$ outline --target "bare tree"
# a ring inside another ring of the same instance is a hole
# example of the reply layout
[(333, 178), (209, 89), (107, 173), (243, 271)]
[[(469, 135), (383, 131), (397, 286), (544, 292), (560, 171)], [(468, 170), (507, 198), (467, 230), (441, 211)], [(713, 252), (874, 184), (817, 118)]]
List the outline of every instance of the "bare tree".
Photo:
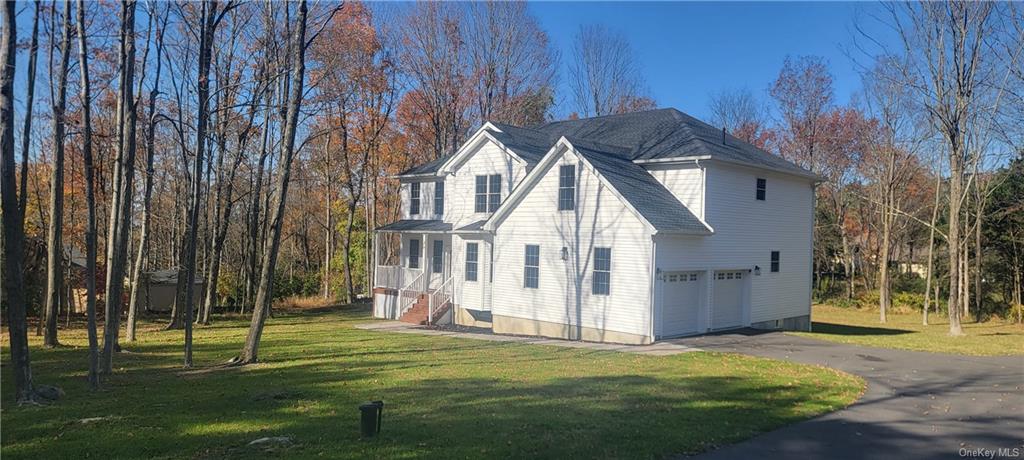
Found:
[(40, 12), (42, 2), (37, 0), (34, 4), (33, 26), (31, 39), (29, 47), (29, 60), (27, 74), (26, 101), (26, 113), (23, 121), (24, 125), (22, 139), (20, 189), (22, 192), (19, 197), (19, 206), (22, 219), (26, 216), (27, 193), (23, 192), (28, 190), (28, 167), (34, 104), (35, 84), (37, 69), (38, 41)]
[(258, 362), (258, 350), (263, 329), (270, 310), (273, 276), (280, 245), (282, 226), (292, 163), (296, 149), (295, 142), (299, 113), (303, 97), (305, 70), (305, 53), (308, 46), (306, 35), (307, 6), (304, 0), (299, 2), (294, 34), (289, 44), (292, 55), (289, 61), (291, 72), (284, 130), (284, 137), (281, 145), (280, 168), (269, 229), (270, 235), (268, 236), (264, 253), (259, 286), (256, 296), (252, 319), (244, 347), (240, 355), (231, 361), (237, 364), (250, 364)]
[(0, 38), (0, 61), (4, 62), (0, 73), (0, 151), (2, 158), (0, 165), (0, 199), (2, 203), (3, 237), (3, 290), (7, 303), (7, 321), (10, 340), (11, 361), (13, 366), (15, 398), (18, 403), (32, 402), (35, 398), (31, 369), (27, 333), (25, 295), (23, 281), (22, 262), (24, 235), (22, 220), (20, 214), (16, 186), (16, 164), (14, 154), (14, 137), (13, 82), (16, 69), (16, 6), (13, 0), (2, 2), (2, 34)]
[(162, 58), (164, 42), (164, 36), (168, 19), (168, 9), (163, 10), (161, 14), (157, 6), (149, 15), (158, 15), (156, 31), (156, 66), (153, 84), (148, 95), (148, 110), (146, 135), (146, 164), (143, 201), (142, 220), (138, 245), (139, 249), (133, 268), (133, 273), (131, 277), (131, 294), (126, 329), (127, 339), (135, 342), (137, 333), (136, 326), (141, 278), (150, 237), (152, 198), (154, 179), (155, 133), (158, 120), (158, 113), (156, 108), (163, 63)]
[(99, 387), (99, 373), (98, 366), (99, 356), (96, 318), (97, 226), (96, 221), (95, 168), (93, 154), (91, 99), (91, 88), (89, 72), (89, 57), (84, 0), (77, 0), (77, 30), (79, 50), (80, 94), (82, 109), (82, 149), (85, 174), (86, 210), (87, 214), (85, 235), (86, 253), (86, 265), (85, 270), (87, 329), (89, 348), (89, 368), (88, 379), (90, 387), (94, 389)]
[(121, 4), (119, 58), (120, 76), (118, 88), (116, 149), (107, 245), (107, 266), (103, 361), (101, 373), (112, 374), (113, 354), (119, 350), (118, 339), (120, 317), (123, 307), (122, 296), (129, 235), (130, 209), (132, 200), (136, 144), (137, 98), (132, 94), (135, 77), (135, 14), (137, 5), (134, 0), (124, 0)]
[(880, 322), (885, 323), (887, 312), (891, 306), (891, 277), (889, 269), (894, 237), (900, 216), (898, 210), (905, 207), (900, 198), (912, 174), (913, 159), (917, 156), (917, 145), (922, 136), (916, 129), (921, 125), (912, 118), (913, 109), (909, 91), (890, 74), (895, 66), (891, 63), (897, 57), (881, 56), (877, 61), (873, 69), (864, 77), (865, 101), (878, 123), (878, 129), (864, 133), (869, 137), (866, 143), (866, 158), (860, 164), (865, 176), (871, 180), (877, 190), (881, 245), (878, 256), (878, 274)]
[[(53, 116), (54, 150), (50, 186), (49, 215), (50, 216), (47, 240), (47, 284), (44, 345), (48, 347), (55, 347), (59, 345), (57, 334), (57, 323), (63, 288), (63, 267), (62, 258), (64, 249), (62, 241), (64, 203), (64, 165), (65, 119), (68, 67), (71, 43), (72, 25), (70, 0), (64, 0), (62, 34), (58, 67), (56, 74), (56, 94), (51, 95)], [(51, 73), (51, 89), (53, 75)]]
[(531, 15), (525, 2), (491, 1), (467, 3), (466, 10), (465, 42), (471, 44), (467, 49), (472, 91), (475, 96), (478, 119), (522, 125), (538, 124), (544, 121), (548, 109), (553, 101), (552, 89), (557, 55), (550, 46), (547, 35), (536, 18)]
[(654, 108), (655, 102), (646, 95), (645, 84), (640, 72), (640, 66), (632, 48), (624, 35), (603, 25), (583, 25), (575, 36), (573, 44), (573, 58), (570, 64), (568, 81), (574, 108), (581, 117), (589, 117), (631, 112)]
[(925, 108), (935, 129), (940, 132), (945, 142), (950, 176), (948, 190), (948, 219), (949, 309), (949, 335), (962, 335), (961, 319), (962, 315), (961, 300), (963, 293), (963, 225), (961, 221), (967, 192), (965, 178), (973, 155), (979, 152), (971, 146), (972, 138), (993, 112), (994, 107), (986, 105), (985, 97), (1000, 77), (994, 74), (989, 46), (993, 37), (999, 34), (994, 13), (996, 7), (993, 3), (956, 1), (937, 3), (924, 2), (885, 5), (891, 26), (898, 34), (907, 59), (898, 63), (902, 83), (912, 90)]

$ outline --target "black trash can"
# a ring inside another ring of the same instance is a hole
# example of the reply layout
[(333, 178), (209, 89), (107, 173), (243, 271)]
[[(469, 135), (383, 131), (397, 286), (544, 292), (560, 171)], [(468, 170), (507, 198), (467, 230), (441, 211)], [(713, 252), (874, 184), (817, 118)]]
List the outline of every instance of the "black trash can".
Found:
[(381, 427), (382, 411), (384, 405), (382, 401), (374, 401), (362, 404), (358, 407), (361, 413), (361, 435), (365, 438), (376, 436), (379, 432)]

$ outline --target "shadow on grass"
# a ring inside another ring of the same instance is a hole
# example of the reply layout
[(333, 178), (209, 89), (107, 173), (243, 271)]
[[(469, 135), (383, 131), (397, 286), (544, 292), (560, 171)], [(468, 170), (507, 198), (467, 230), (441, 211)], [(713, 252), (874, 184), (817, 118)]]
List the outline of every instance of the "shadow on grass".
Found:
[[(118, 372), (106, 379), (102, 391), (90, 392), (84, 386), (85, 349), (37, 350), (38, 379), (62, 386), (69, 394), (59, 403), (50, 407), (7, 409), (3, 412), (3, 458), (80, 457), (133, 458), (250, 458), (254, 457), (407, 458), (652, 458), (668, 454), (701, 452), (803, 419), (844, 399), (820, 383), (807, 378), (788, 382), (744, 360), (708, 354), (652, 359), (616, 354), (361, 331), (346, 327), (350, 320), (365, 320), (365, 311), (343, 309), (326, 324), (316, 315), (285, 315), (269, 323), (263, 346), (265, 363), (226, 372), (182, 372), (178, 363), (181, 344), (161, 340), (136, 344), (136, 353), (117, 357)], [(382, 435), (371, 441), (360, 441), (357, 404), (378, 398), (385, 401)], [(196, 341), (196, 356), (215, 362), (237, 351), (245, 326), (238, 333)], [(255, 438), (288, 436), (294, 441), (271, 452), (247, 446)], [(748, 370), (708, 370), (710, 358), (725, 369), (730, 365), (751, 366)], [(99, 416), (111, 421), (82, 422)]]
[(818, 322), (812, 322), (812, 332), (817, 333), (838, 335), (861, 336), (869, 336), (873, 335), (880, 336), (900, 335), (915, 332), (908, 330), (878, 327), (853, 326), (849, 325), (841, 324)]

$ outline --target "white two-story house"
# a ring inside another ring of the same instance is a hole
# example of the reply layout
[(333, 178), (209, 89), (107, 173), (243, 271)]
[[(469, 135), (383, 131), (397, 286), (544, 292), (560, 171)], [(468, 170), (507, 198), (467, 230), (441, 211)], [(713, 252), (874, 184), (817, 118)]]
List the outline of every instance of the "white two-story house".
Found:
[(400, 236), (399, 265), (375, 267), (374, 316), (420, 323), (450, 323), (489, 328), (496, 332), (636, 344), (736, 327), (806, 329), (810, 328), (812, 242), (816, 175), (672, 108), (635, 113), (547, 123), (530, 129), (486, 122), (455, 154), (401, 173), (402, 220), (377, 228), (377, 238)]

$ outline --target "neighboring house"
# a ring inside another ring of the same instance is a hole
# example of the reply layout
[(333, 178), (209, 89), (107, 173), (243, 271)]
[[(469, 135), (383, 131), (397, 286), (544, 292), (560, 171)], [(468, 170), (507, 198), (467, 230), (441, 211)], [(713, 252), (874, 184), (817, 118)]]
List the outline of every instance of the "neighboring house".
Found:
[(385, 234), (398, 234), (401, 247), (398, 265), (375, 267), (374, 316), (420, 323), (448, 322), (490, 328), (495, 332), (625, 343), (649, 343), (660, 339), (738, 327), (805, 329), (810, 328), (812, 242), (816, 175), (672, 108), (635, 113), (547, 123), (530, 129), (486, 122), (455, 154), (400, 173), (403, 219), (377, 229), (376, 242)]

